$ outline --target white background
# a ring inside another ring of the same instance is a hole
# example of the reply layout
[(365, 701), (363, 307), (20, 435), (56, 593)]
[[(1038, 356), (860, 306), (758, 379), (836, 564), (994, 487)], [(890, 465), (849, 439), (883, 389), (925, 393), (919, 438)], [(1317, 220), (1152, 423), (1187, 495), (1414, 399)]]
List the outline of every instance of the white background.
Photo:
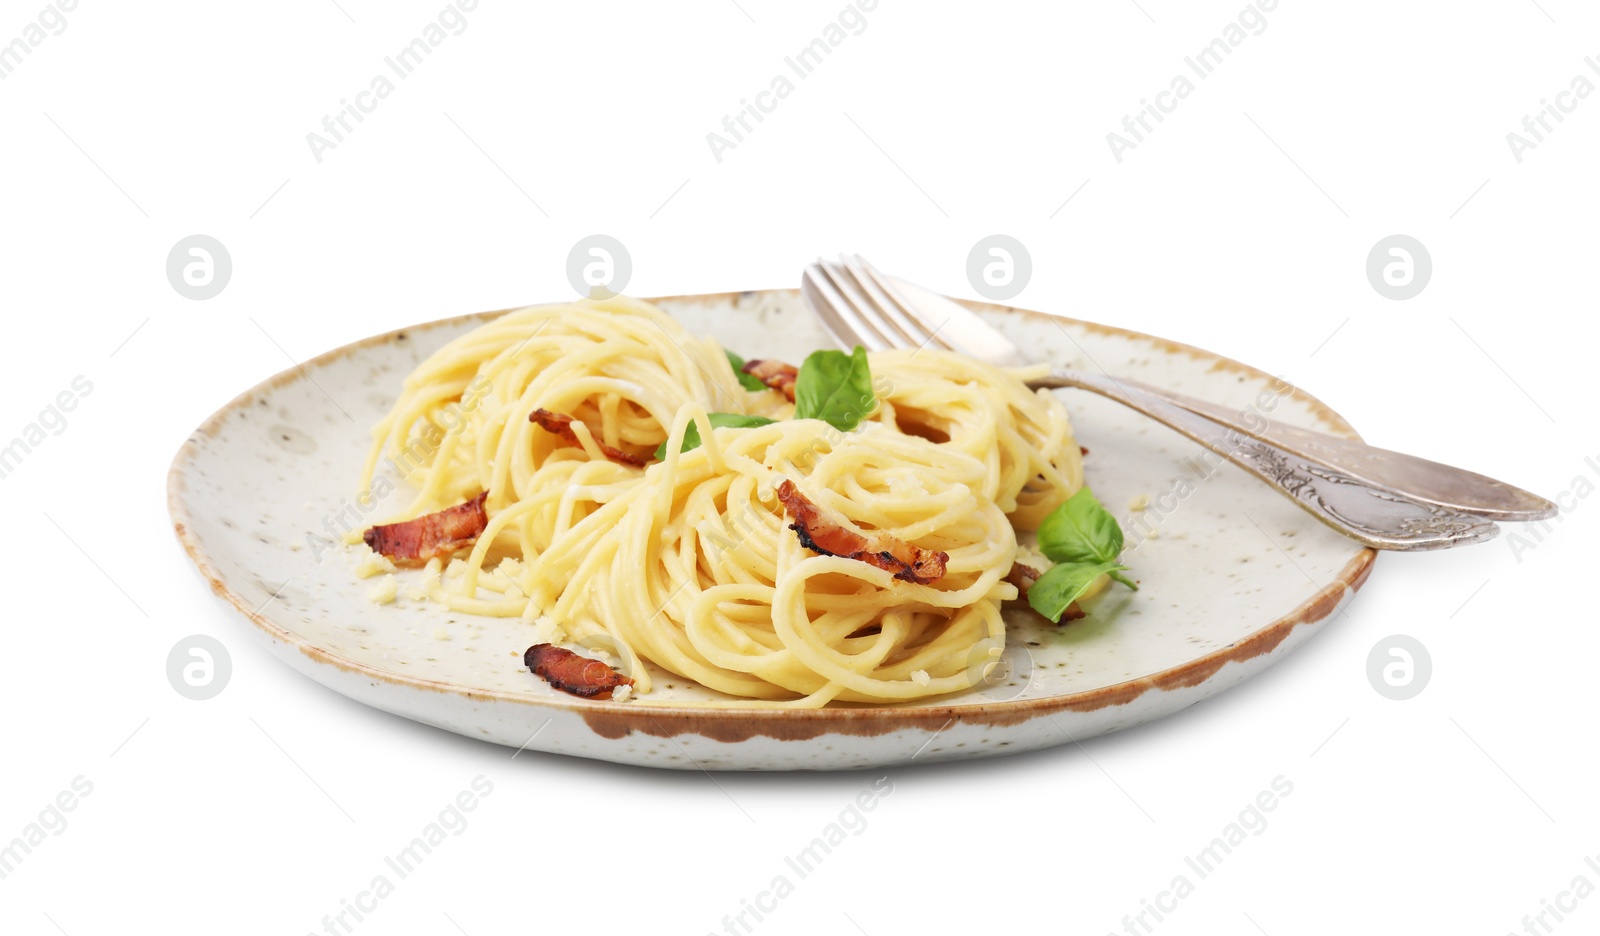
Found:
[[(163, 500), (167, 463), (192, 427), (239, 391), (299, 360), (377, 331), (459, 313), (570, 297), (564, 258), (578, 237), (603, 231), (628, 245), (636, 296), (792, 285), (808, 258), (850, 248), (911, 279), (966, 297), (965, 255), (980, 236), (1005, 232), (1030, 247), (1035, 276), (1015, 302), (1195, 343), (1283, 375), (1344, 413), (1371, 441), (1477, 469), (1552, 496), (1600, 473), (1593, 400), (1598, 94), (1517, 162), (1505, 137), (1600, 55), (1600, 13), (1574, 0), (1452, 5), (1286, 1), (1120, 165), (1104, 138), (1239, 14), (1240, 1), (956, 4), (884, 0), (822, 66), (719, 163), (705, 138), (838, 16), (840, 1), (539, 4), (487, 0), (340, 145), (314, 160), (305, 138), (439, 14), (440, 0), (133, 4), (86, 0), (0, 84), (0, 269), (6, 334), (0, 439), (16, 435), (79, 374), (95, 389), (0, 485), (7, 530), (1, 842), (12, 838), (80, 774), (94, 790), (0, 885), (0, 930), (31, 934), (315, 932), (477, 775), (494, 784), (470, 822), (356, 928), (358, 933), (713, 932), (880, 774), (715, 776), (624, 768), (485, 746), (361, 707), (278, 665), (207, 593), (172, 538)], [(1443, 554), (1385, 557), (1347, 614), (1273, 671), (1186, 713), (1115, 737), (1009, 759), (898, 770), (871, 821), (759, 925), (763, 933), (1112, 932), (1162, 890), (1276, 776), (1294, 784), (1268, 824), (1154, 928), (1161, 933), (1517, 932), (1600, 854), (1593, 768), (1594, 566), (1599, 500), (1577, 501), (1535, 549), (1515, 554), (1506, 540)], [(1409, 702), (1381, 699), (1364, 676), (1368, 650), (1392, 633), (1413, 634), (1432, 651), (1433, 682)], [(1394, 232), (1417, 236), (1433, 255), (1433, 281), (1409, 302), (1380, 298), (1363, 273), (1368, 250)], [(164, 276), (167, 251), (194, 232), (218, 237), (232, 252), (233, 281), (209, 302), (182, 299)], [(232, 684), (207, 703), (179, 698), (163, 673), (173, 643), (201, 632), (233, 650)], [(0, 43), (22, 35), (41, 0), (3, 0)], [(1576, 934), (1600, 929), (1600, 899), (1588, 899), (1553, 929)]]

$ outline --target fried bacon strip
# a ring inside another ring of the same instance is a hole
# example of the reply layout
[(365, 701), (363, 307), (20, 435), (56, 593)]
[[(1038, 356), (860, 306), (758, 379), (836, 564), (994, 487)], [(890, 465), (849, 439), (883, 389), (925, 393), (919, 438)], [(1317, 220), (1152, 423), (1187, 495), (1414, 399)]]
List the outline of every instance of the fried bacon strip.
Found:
[(546, 643), (532, 646), (525, 652), (524, 663), (534, 674), (544, 679), (555, 689), (585, 698), (611, 699), (613, 690), (620, 686), (633, 686), (633, 680), (602, 662), (550, 644)]
[(374, 526), (365, 531), (363, 538), (368, 547), (402, 566), (422, 565), (432, 558), (447, 558), (457, 551), (472, 546), (489, 521), (484, 507), (487, 491), (472, 500), (404, 522)]
[[(1005, 580), (1018, 588), (1019, 598), (1025, 598), (1032, 585), (1043, 573), (1031, 566), (1015, 561)], [(1057, 623), (1062, 623), (1086, 617), (1087, 613), (1081, 609), (1077, 602), (1072, 602), (1065, 610)]]
[[(530, 414), (530, 421), (536, 423), (545, 430), (560, 437), (571, 446), (581, 447), (581, 443), (572, 427), (573, 417), (538, 408)], [(596, 439), (596, 445), (605, 456), (611, 461), (636, 467), (643, 467), (649, 460), (644, 457), (631, 454), (605, 444)]]
[(892, 573), (895, 578), (919, 584), (930, 584), (944, 576), (948, 553), (915, 547), (883, 531), (863, 533), (852, 529), (807, 499), (792, 482), (786, 479), (777, 488), (778, 497), (795, 522), (788, 527), (798, 533), (802, 546), (818, 553), (855, 559)]
[(773, 359), (748, 360), (742, 370), (760, 380), (770, 388), (782, 392), (789, 402), (794, 402), (796, 397), (795, 390), (798, 374), (798, 370), (792, 365)]
[(1038, 570), (1024, 563), (1014, 562), (1005, 580), (1016, 587), (1019, 593), (1019, 597), (1025, 597), (1030, 587), (1043, 574)]

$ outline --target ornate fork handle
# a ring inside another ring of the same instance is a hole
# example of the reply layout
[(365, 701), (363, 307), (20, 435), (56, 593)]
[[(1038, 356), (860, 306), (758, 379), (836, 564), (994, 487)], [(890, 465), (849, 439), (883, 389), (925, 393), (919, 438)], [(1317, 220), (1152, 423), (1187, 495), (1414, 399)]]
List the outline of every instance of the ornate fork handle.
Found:
[(1244, 413), (1124, 378), (1114, 380), (1123, 390), (1154, 396), (1329, 469), (1354, 476), (1377, 487), (1402, 492), (1418, 500), (1494, 520), (1528, 522), (1553, 517), (1558, 510), (1552, 502), (1498, 480), (1474, 472), (1302, 428)]
[(1464, 545), (1490, 539), (1498, 533), (1498, 526), (1489, 520), (1427, 503), (1375, 487), (1348, 474), (1297, 459), (1261, 441), (1243, 437), (1235, 461), (1293, 497), (1299, 505), (1323, 521), (1375, 548), (1419, 550)]
[(1058, 372), (1031, 385), (1085, 389), (1122, 403), (1178, 431), (1259, 478), (1325, 524), (1373, 548), (1408, 551), (1438, 549), (1484, 541), (1498, 534), (1498, 526), (1488, 520), (1377, 487), (1348, 473), (1313, 462), (1120, 382), (1069, 372)]

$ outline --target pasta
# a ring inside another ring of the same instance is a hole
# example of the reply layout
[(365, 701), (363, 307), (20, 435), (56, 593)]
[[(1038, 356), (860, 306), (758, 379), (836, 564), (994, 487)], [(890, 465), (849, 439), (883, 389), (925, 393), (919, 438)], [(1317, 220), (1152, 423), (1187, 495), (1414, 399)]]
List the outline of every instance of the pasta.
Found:
[[(716, 340), (689, 335), (672, 318), (645, 302), (619, 297), (515, 310), (447, 344), (413, 371), (389, 414), (376, 425), (361, 485), (370, 491), (383, 456), (417, 492), (397, 519), (419, 518), (484, 495), (485, 526), (465, 558), (426, 562), (427, 597), (454, 611), (523, 619), (532, 641), (576, 646), (613, 661), (632, 677), (635, 696), (648, 701), (654, 667), (730, 696), (728, 704), (819, 706), (834, 702), (898, 702), (961, 691), (979, 682), (1005, 646), (1001, 602), (1018, 596), (1006, 577), (1019, 553), (1017, 530), (1031, 530), (1083, 485), (1081, 456), (1063, 405), (1047, 392), (1026, 389), (1027, 370), (1004, 370), (936, 349), (868, 354), (873, 388), (850, 432), (817, 418), (793, 418), (796, 407), (780, 391), (746, 389)], [(777, 492), (786, 480), (822, 513), (842, 518), (853, 535), (887, 536), (944, 559), (942, 576), (924, 584), (857, 558), (823, 553), (793, 522)], [(713, 427), (711, 412), (772, 419), (762, 425)]]

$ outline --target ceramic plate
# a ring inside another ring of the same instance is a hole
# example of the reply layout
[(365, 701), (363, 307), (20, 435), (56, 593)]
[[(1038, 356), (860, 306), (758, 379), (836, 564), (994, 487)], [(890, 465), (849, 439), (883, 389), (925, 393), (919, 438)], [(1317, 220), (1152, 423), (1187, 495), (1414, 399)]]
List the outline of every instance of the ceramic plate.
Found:
[[(1093, 489), (1125, 526), (1138, 593), (1117, 587), (1091, 602), (1089, 618), (1056, 628), (1021, 609), (1011, 612), (1009, 650), (991, 685), (934, 702), (811, 710), (709, 709), (686, 704), (717, 695), (664, 672), (647, 701), (585, 701), (555, 692), (522, 666), (529, 635), (518, 621), (453, 614), (419, 601), (377, 606), (366, 596), (372, 582), (355, 577), (357, 551), (320, 545), (331, 529), (383, 519), (361, 514), (352, 500), (373, 423), (389, 408), (404, 376), (433, 350), (498, 313), (484, 313), (408, 328), (339, 348), (260, 384), (219, 410), (184, 443), (169, 474), (169, 503), (178, 539), (221, 600), (246, 617), (279, 658), (316, 681), (363, 703), (454, 732), (511, 746), (657, 767), (724, 769), (839, 769), (1017, 753), (1131, 727), (1180, 710), (1264, 670), (1312, 636), (1366, 580), (1376, 554), (1326, 528), (1250, 476), (1154, 422), (1094, 395), (1064, 391)], [(1355, 437), (1339, 416), (1303, 393), (1280, 394), (1266, 373), (1201, 350), (1115, 328), (999, 306), (967, 303), (1023, 347), (1064, 367), (1117, 374), (1302, 426)], [(694, 333), (710, 334), (747, 357), (799, 358), (830, 344), (793, 289), (655, 299)]]

